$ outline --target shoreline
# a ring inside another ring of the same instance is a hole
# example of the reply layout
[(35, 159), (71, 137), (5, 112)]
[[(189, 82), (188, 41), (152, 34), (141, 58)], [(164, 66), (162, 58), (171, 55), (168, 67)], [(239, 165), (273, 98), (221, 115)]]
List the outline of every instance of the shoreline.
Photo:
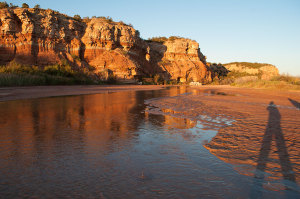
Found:
[[(269, 175), (266, 179), (271, 181), (284, 179), (300, 183), (300, 165), (298, 156), (298, 152), (300, 148), (299, 140), (300, 118), (300, 93), (296, 91), (269, 90), (265, 89), (246, 88), (242, 88), (225, 85), (205, 85), (203, 86), (190, 86), (192, 92), (187, 95), (175, 95), (175, 97), (154, 98), (150, 104), (169, 114), (174, 117), (178, 117), (188, 119), (195, 121), (200, 121), (204, 129), (215, 128), (218, 132), (209, 143), (204, 144), (204, 147), (221, 160), (232, 165), (237, 172), (243, 175), (254, 176), (261, 171), (261, 165), (269, 165), (262, 169)], [(128, 91), (157, 90), (165, 88), (169, 86), (155, 85), (102, 85), (98, 86), (47, 86), (25, 87), (16, 87), (0, 88), (0, 102), (15, 100), (60, 96), (93, 94)], [(286, 175), (286, 172), (281, 172), (281, 168), (288, 171), (293, 174)], [(187, 92), (183, 85), (180, 93)], [(234, 121), (229, 126), (225, 121)], [(265, 147), (265, 142), (269, 147)]]
[(39, 86), (17, 87), (0, 87), (0, 102), (10, 101), (15, 100), (32, 99), (37, 98), (52, 97), (65, 96), (78, 95), (93, 94), (97, 94), (111, 92), (133, 91), (152, 90), (158, 90), (166, 88), (166, 86), (160, 85), (75, 85), (73, 86)]
[(158, 90), (163, 89), (170, 86), (187, 86), (195, 89), (222, 90), (222, 89), (226, 90), (248, 92), (257, 92), (277, 94), (298, 95), (300, 92), (295, 90), (282, 90), (270, 89), (256, 88), (236, 87), (228, 85), (204, 85), (200, 86), (178, 85), (116, 85), (58, 85), (56, 86), (35, 86), (13, 87), (0, 87), (0, 102), (10, 101), (15, 100), (32, 99), (37, 98), (54, 97), (65, 96), (78, 95), (97, 94), (111, 92), (135, 91), (150, 90)]
[[(247, 88), (240, 88), (228, 86), (204, 86), (196, 88), (190, 95), (182, 95), (151, 100), (150, 105), (159, 109), (163, 112), (175, 117), (185, 118), (194, 121), (200, 121), (204, 129), (217, 129), (218, 133), (214, 136), (210, 142), (204, 144), (204, 147), (221, 160), (232, 165), (235, 170), (242, 175), (255, 176), (260, 174), (268, 180), (272, 182), (278, 180), (288, 180), (295, 183), (300, 183), (300, 161), (299, 163), (300, 136), (299, 132), (300, 126), (300, 93), (291, 91), (271, 90)], [(230, 125), (226, 121), (233, 121)]]

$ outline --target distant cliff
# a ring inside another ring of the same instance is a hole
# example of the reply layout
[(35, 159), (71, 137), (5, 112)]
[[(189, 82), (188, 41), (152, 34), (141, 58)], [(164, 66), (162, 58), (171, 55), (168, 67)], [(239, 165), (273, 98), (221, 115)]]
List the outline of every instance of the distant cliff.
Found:
[(279, 72), (277, 68), (274, 66), (270, 64), (261, 63), (239, 62), (235, 62), (226, 64), (207, 63), (207, 66), (208, 65), (212, 75), (213, 83), (220, 84), (242, 83), (251, 81), (264, 80), (271, 80), (278, 76), (279, 76)]
[(106, 78), (110, 75), (113, 75), (119, 79), (137, 79), (143, 77), (150, 77), (158, 74), (162, 78), (166, 80), (170, 80), (174, 79), (183, 82), (188, 81), (211, 82), (211, 74), (206, 63), (205, 58), (200, 51), (198, 43), (190, 39), (178, 38), (171, 38), (162, 43), (147, 41), (140, 38), (139, 32), (132, 27), (121, 22), (114, 22), (110, 19), (102, 17), (82, 20), (73, 18), (49, 9), (46, 10), (37, 8), (33, 9), (27, 8), (5, 8), (0, 10), (0, 65), (5, 65), (12, 61), (22, 64), (42, 67), (53, 64), (67, 63), (73, 67), (90, 70), (100, 78)]
[(252, 76), (259, 76), (259, 78), (263, 80), (267, 80), (271, 79), (271, 78), (279, 75), (279, 73), (278, 69), (274, 66), (270, 64), (260, 63), (239, 62), (234, 62), (232, 63), (224, 64), (224, 67), (229, 71), (239, 73), (244, 73), (245, 75)]

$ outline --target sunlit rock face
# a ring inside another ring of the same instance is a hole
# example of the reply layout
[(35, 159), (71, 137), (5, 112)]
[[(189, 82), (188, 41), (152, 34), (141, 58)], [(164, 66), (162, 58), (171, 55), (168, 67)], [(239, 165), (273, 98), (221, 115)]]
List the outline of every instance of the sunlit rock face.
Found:
[(279, 70), (274, 66), (270, 64), (252, 63), (236, 62), (234, 63), (224, 64), (224, 67), (229, 71), (240, 73), (245, 73), (249, 75), (250, 76), (261, 76), (259, 77), (263, 80), (269, 80), (274, 77), (279, 75)]
[(88, 22), (86, 27), (84, 37), (83, 35), (82, 40), (84, 47), (84, 59), (91, 65), (95, 67), (97, 72), (100, 72), (104, 70), (110, 70), (116, 75), (120, 78), (128, 79), (129, 78), (133, 78), (138, 72), (139, 63), (131, 56), (131, 54), (141, 56), (143, 57), (143, 52), (145, 48), (144, 44), (142, 40), (139, 36), (139, 32), (132, 27), (121, 23), (109, 22), (105, 19), (99, 18), (94, 18)]
[(108, 71), (120, 79), (131, 79), (141, 76), (149, 76), (159, 74), (165, 79), (175, 79), (185, 81), (210, 81), (210, 74), (207, 70), (206, 65), (205, 58), (199, 50), (199, 44), (193, 40), (180, 38), (169, 40), (162, 44), (149, 43), (140, 38), (139, 32), (132, 27), (121, 22), (114, 22), (108, 19), (102, 18), (95, 18), (78, 21), (73, 18), (49, 9), (25, 9), (21, 8), (11, 9), (0, 9), (0, 64), (6, 64), (13, 60), (19, 63), (24, 64), (42, 66), (66, 62), (75, 67), (95, 68), (94, 72), (98, 74)]
[(209, 71), (207, 68), (205, 58), (200, 51), (198, 42), (189, 39), (179, 38), (175, 39), (169, 39), (162, 44), (154, 42), (150, 43), (150, 48), (152, 52), (152, 56), (154, 60), (158, 62), (159, 67), (164, 73), (166, 77), (167, 75), (170, 79), (174, 79), (183, 82), (189, 81), (202, 82), (206, 83), (211, 81), (211, 76)]
[(0, 9), (0, 19), (1, 21), (0, 26), (1, 36), (0, 40), (1, 44), (0, 54), (1, 58), (1, 64), (14, 60), (22, 64), (37, 65), (45, 65), (59, 63), (61, 60), (66, 58), (66, 54), (70, 54), (79, 55), (80, 47), (80, 39), (84, 32), (85, 24), (76, 21), (71, 18), (53, 11), (51, 10), (29, 9), (23, 9), (20, 8), (16, 9)]

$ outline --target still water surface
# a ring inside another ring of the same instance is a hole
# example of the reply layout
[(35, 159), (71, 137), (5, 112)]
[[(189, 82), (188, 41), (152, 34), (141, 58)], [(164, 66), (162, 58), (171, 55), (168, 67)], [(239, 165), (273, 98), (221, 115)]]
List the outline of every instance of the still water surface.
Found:
[(231, 165), (219, 160), (202, 146), (218, 133), (215, 129), (208, 130), (203, 128), (203, 124), (197, 121), (174, 117), (169, 114), (156, 114), (146, 111), (154, 107), (147, 107), (145, 101), (153, 98), (174, 96), (182, 94), (191, 94), (192, 89), (185, 87), (173, 87), (165, 90), (108, 93), (102, 94), (60, 97), (0, 102), (0, 198), (260, 198), (276, 198), (295, 197), (294, 192), (286, 191), (277, 192), (263, 189), (258, 179), (238, 174)]

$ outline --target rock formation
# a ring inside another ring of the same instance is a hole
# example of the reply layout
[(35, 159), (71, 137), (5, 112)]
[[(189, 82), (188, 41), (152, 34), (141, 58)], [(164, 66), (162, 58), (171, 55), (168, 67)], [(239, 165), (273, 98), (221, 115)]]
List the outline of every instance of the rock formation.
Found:
[(164, 75), (172, 79), (175, 79), (181, 82), (191, 81), (198, 82), (211, 82), (211, 75), (207, 68), (205, 57), (204, 57), (199, 48), (199, 44), (195, 41), (189, 39), (174, 37), (172, 37), (162, 43), (154, 42), (149, 42), (150, 50), (150, 62), (156, 63), (161, 70)]
[(192, 81), (207, 82), (211, 81), (210, 73), (207, 68), (205, 58), (200, 51), (198, 43), (192, 40), (180, 38), (170, 39), (163, 43), (147, 42), (140, 38), (139, 32), (132, 27), (121, 22), (113, 22), (112, 20), (104, 18), (97, 18), (78, 20), (68, 16), (49, 9), (6, 8), (0, 10), (0, 64), (3, 65), (13, 61), (23, 64), (34, 65), (41, 67), (52, 64), (58, 64), (66, 62), (76, 68), (85, 68), (89, 70), (93, 69), (94, 73), (105, 79), (111, 74), (120, 79), (132, 79), (140, 77), (149, 77), (158, 74), (166, 80), (173, 79), (183, 81)]
[(278, 76), (279, 74), (279, 73), (278, 69), (274, 66), (270, 64), (257, 63), (239, 62), (236, 62), (232, 63), (224, 64), (224, 66), (227, 70), (239, 73), (244, 73), (248, 75), (249, 76), (258, 76), (263, 80), (268, 80), (275, 76)]

